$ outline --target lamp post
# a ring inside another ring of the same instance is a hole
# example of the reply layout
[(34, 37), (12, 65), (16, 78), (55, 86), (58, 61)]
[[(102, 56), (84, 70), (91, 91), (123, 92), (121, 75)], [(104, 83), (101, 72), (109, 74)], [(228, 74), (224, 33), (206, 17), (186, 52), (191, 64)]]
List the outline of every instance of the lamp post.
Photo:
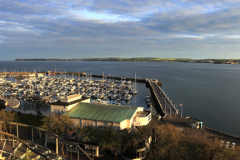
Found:
[(182, 103), (178, 105), (181, 106), (181, 118), (182, 116), (183, 107)]

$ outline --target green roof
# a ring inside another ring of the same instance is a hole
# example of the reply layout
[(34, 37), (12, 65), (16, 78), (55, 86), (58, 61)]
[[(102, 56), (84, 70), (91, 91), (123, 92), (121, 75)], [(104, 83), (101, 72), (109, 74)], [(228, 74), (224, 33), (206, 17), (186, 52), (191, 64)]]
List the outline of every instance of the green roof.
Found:
[(62, 115), (68, 116), (74, 118), (78, 118), (85, 119), (102, 121), (115, 122), (119, 123), (124, 120), (127, 119), (131, 119), (135, 112), (137, 111), (138, 107), (127, 106), (107, 105), (99, 104), (85, 103), (81, 102), (78, 104), (68, 112), (67, 112)]

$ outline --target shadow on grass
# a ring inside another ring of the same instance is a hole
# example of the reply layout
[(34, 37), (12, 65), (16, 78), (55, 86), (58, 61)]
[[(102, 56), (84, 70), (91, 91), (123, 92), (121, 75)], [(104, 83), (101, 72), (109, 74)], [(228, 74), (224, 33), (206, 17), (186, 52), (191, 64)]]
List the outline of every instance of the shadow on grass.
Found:
[(42, 123), (41, 119), (45, 117), (41, 116), (33, 115), (25, 114), (18, 114), (20, 124), (21, 123), (22, 123), (35, 126), (38, 127), (39, 127), (43, 124)]

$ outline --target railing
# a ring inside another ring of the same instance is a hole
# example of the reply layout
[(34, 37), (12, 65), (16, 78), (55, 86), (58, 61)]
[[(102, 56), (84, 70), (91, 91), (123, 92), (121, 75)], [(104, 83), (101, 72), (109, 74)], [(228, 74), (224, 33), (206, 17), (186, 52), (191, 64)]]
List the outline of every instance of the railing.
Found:
[[(16, 149), (15, 146), (15, 141), (17, 141), (21, 143), (28, 148), (28, 149), (42, 157), (44, 157), (46, 159), (50, 159), (49, 156), (43, 154), (38, 151), (37, 151), (27, 143), (24, 141), (20, 139), (14, 135), (4, 132), (0, 131), (1, 139), (0, 139), (2, 142), (2, 135), (8, 136), (8, 140), (12, 140), (12, 147), (13, 149), (11, 150), (15, 150), (11, 153), (10, 152), (10, 156), (12, 156), (14, 158), (18, 158), (15, 154)], [(1, 157), (2, 155), (3, 149), (1, 152)]]
[[(156, 84), (156, 82), (152, 82), (152, 80), (150, 79), (148, 80), (147, 80), (150, 86), (150, 89), (153, 94), (154, 94), (154, 98), (158, 105), (160, 109), (160, 110), (157, 111), (163, 116), (163, 117), (169, 113), (167, 112), (166, 108), (168, 105), (168, 109), (170, 112), (170, 116), (171, 114), (171, 108), (173, 109), (174, 113), (178, 114), (178, 110), (175, 107), (175, 105), (173, 105), (171, 100), (169, 100), (169, 99), (165, 93), (164, 92), (159, 85)], [(163, 104), (165, 106), (165, 110), (163, 106)], [(160, 97), (161, 99), (161, 100), (159, 99)]]
[[(52, 139), (52, 143), (55, 143), (55, 147), (54, 145), (49, 146), (49, 149), (54, 150), (55, 150), (56, 154), (59, 154), (59, 144), (62, 143), (68, 144), (74, 146), (76, 149), (77, 147), (77, 160), (83, 159), (84, 160), (92, 160), (92, 159), (80, 146), (75, 143), (73, 143), (63, 139), (57, 135), (54, 134), (44, 129), (30, 125), (13, 122), (10, 122), (0, 121), (0, 131), (2, 131), (4, 129), (11, 134), (15, 135), (16, 138), (21, 139), (26, 141), (30, 141), (33, 144), (35, 144), (43, 146), (46, 148), (48, 148), (48, 142), (51, 138)], [(67, 147), (65, 147), (62, 154), (67, 153), (66, 148)], [(0, 132), (0, 140), (2, 140), (2, 132)], [(72, 159), (72, 155), (70, 155), (71, 157)]]
[(154, 95), (154, 97), (152, 98), (156, 99), (154, 100), (158, 102), (157, 103), (160, 108), (160, 111), (157, 107), (158, 112), (162, 115), (160, 116), (165, 116), (166, 114), (164, 111), (161, 103), (158, 96), (155, 96), (158, 94), (156, 94), (154, 89), (153, 88), (151, 79), (149, 80), (148, 80), (150, 87), (150, 89)]
[(164, 96), (166, 98), (170, 105), (175, 111), (175, 113), (176, 111), (178, 115), (178, 111), (175, 107), (175, 105), (173, 105), (171, 100), (170, 100), (168, 96), (167, 98), (167, 96), (163, 90), (162, 90), (160, 86), (157, 85), (157, 86), (160, 91)]

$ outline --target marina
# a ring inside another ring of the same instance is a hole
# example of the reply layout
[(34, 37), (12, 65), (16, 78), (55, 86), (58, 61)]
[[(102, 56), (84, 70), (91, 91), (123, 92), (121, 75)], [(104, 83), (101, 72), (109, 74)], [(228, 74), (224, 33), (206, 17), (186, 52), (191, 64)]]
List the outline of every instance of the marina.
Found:
[[(132, 101), (133, 105), (138, 93), (137, 88), (137, 81), (136, 77), (132, 82), (130, 79), (124, 78), (119, 79), (118, 77), (107, 77), (103, 75), (100, 80), (99, 76), (89, 74), (71, 73), (72, 74), (66, 73), (63, 75), (59, 74), (52, 72), (54, 73), (41, 74), (43, 73), (32, 73), (18, 74), (20, 73), (2, 74), (6, 77), (1, 79), (0, 90), (0, 96), (4, 98), (1, 99), (16, 99), (21, 101), (23, 105), (22, 104), (20, 108), (24, 109), (24, 101), (34, 101), (35, 99), (39, 99), (45, 102), (50, 103), (58, 102), (61, 97), (77, 94), (81, 95), (85, 99), (90, 98), (92, 103), (108, 104), (123, 105), (128, 105)], [(7, 106), (11, 108), (18, 108), (8, 104)]]
[[(202, 63), (190, 63), (140, 62), (87, 62), (83, 61), (75, 62), (47, 62), (3, 61), (0, 64), (0, 74), (4, 72), (20, 72), (24, 73), (24, 71), (33, 73), (34, 71), (43, 73), (49, 71), (49, 70), (61, 73), (60, 75), (51, 75), (51, 77), (65, 77), (65, 72), (67, 78), (73, 77), (78, 80), (77, 74), (82, 72), (91, 73), (94, 75), (98, 75), (100, 77), (92, 77), (92, 79), (102, 79), (103, 71), (105, 77), (111, 76), (111, 80), (116, 77), (124, 78), (130, 78), (134, 79), (136, 72), (137, 78), (137, 88), (138, 92), (128, 104), (122, 101), (122, 105), (137, 106), (141, 106), (148, 109), (145, 99), (146, 95), (150, 95), (150, 92), (145, 83), (138, 82), (138, 79), (146, 80), (147, 79), (159, 79), (162, 83), (162, 89), (167, 97), (169, 97), (172, 102), (178, 110), (182, 117), (186, 117), (190, 116), (202, 120), (205, 126), (240, 137), (239, 122), (240, 103), (238, 100), (238, 94), (240, 91), (239, 80), (240, 82), (240, 69), (238, 65), (218, 65)], [(20, 108), (23, 108), (22, 104), (29, 101), (20, 100), (21, 102)], [(76, 73), (76, 75), (71, 75), (71, 73)], [(15, 78), (10, 80), (15, 82)], [(183, 103), (183, 107), (179, 105)], [(81, 74), (81, 80), (83, 77)], [(180, 111), (183, 108), (183, 112)]]

